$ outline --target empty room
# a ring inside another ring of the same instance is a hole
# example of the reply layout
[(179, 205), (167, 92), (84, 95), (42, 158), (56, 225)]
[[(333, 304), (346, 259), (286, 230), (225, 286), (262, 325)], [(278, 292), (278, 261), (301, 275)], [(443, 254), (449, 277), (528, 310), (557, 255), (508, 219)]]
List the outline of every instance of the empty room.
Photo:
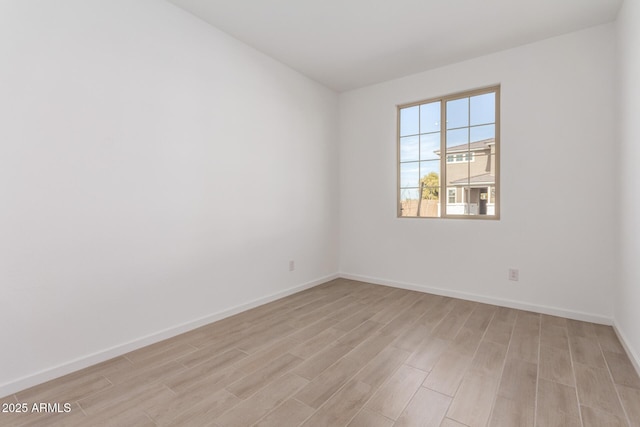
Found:
[(454, 0), (340, 1), (248, 0), (0, 0), (0, 426), (228, 426), (640, 427), (640, 111), (640, 2), (636, 0)]

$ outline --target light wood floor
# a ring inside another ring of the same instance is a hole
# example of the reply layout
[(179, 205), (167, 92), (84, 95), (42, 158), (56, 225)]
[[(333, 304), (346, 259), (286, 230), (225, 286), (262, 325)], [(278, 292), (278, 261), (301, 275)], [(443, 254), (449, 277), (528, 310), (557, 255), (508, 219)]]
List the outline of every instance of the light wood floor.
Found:
[(0, 425), (137, 426), (350, 426), (374, 427), (401, 426), (498, 426), (515, 427), (538, 426), (640, 426), (640, 380), (611, 327), (386, 287), (339, 279), (24, 391), (5, 398), (2, 402), (71, 402), (72, 412), (65, 414), (0, 414)]

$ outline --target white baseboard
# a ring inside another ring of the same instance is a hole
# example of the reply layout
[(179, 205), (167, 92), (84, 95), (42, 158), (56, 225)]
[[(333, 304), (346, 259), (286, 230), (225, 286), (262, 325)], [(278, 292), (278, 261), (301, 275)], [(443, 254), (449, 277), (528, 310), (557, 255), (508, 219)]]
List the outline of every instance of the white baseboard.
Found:
[(571, 319), (612, 326), (618, 338), (625, 350), (636, 371), (640, 376), (640, 355), (633, 350), (628, 344), (629, 341), (614, 319), (603, 316), (555, 307), (532, 304), (500, 298), (490, 297), (470, 293), (401, 282), (347, 273), (340, 273), (339, 277), (347, 279), (411, 290), (484, 303), (529, 311), (543, 314), (547, 314)]
[(611, 318), (603, 316), (554, 307), (545, 306), (451, 290), (346, 273), (330, 275), (260, 298), (161, 331), (88, 355), (81, 357), (61, 365), (0, 385), (0, 397), (7, 396), (28, 388), (102, 362), (140, 348), (189, 331), (239, 313), (321, 284), (340, 277), (342, 278), (444, 296), (490, 304), (601, 324), (612, 325), (635, 368), (640, 373), (640, 357), (631, 350), (624, 335)]
[(461, 299), (506, 307), (578, 320), (607, 325), (613, 325), (613, 320), (609, 317), (554, 307), (527, 303), (511, 300), (440, 288), (395, 281), (391, 280), (346, 273), (340, 273), (341, 278), (360, 281), (410, 290)]
[(626, 336), (618, 326), (614, 319), (613, 328), (619, 340), (624, 348), (638, 375), (640, 375), (640, 358), (638, 354), (628, 345), (628, 340)]
[(338, 278), (339, 274), (333, 274), (263, 297), (172, 327), (92, 354), (81, 357), (55, 367), (43, 370), (28, 376), (0, 385), (0, 397), (7, 396), (28, 388), (102, 362), (140, 348), (175, 336), (239, 313), (265, 304), (326, 282)]

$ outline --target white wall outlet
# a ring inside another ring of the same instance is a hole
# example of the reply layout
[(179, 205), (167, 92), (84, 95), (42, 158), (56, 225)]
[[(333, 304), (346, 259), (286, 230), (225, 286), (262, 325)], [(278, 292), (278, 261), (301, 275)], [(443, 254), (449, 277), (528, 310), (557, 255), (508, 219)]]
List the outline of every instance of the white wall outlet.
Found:
[(289, 263), (289, 271), (294, 271), (295, 269), (295, 262), (294, 260), (290, 260)]
[(508, 279), (511, 281), (519, 281), (519, 270), (517, 269), (510, 268), (508, 271)]

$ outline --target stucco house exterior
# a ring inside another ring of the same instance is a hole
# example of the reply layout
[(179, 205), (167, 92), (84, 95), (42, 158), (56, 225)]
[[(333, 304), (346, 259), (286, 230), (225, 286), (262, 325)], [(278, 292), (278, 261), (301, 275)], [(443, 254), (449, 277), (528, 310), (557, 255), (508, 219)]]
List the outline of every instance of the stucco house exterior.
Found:
[[(493, 215), (495, 211), (495, 188), (496, 184), (495, 173), (496, 158), (495, 147), (495, 137), (471, 143), (448, 147), (446, 153), (446, 204), (447, 214), (468, 214)], [(436, 154), (441, 154), (438, 150)]]

